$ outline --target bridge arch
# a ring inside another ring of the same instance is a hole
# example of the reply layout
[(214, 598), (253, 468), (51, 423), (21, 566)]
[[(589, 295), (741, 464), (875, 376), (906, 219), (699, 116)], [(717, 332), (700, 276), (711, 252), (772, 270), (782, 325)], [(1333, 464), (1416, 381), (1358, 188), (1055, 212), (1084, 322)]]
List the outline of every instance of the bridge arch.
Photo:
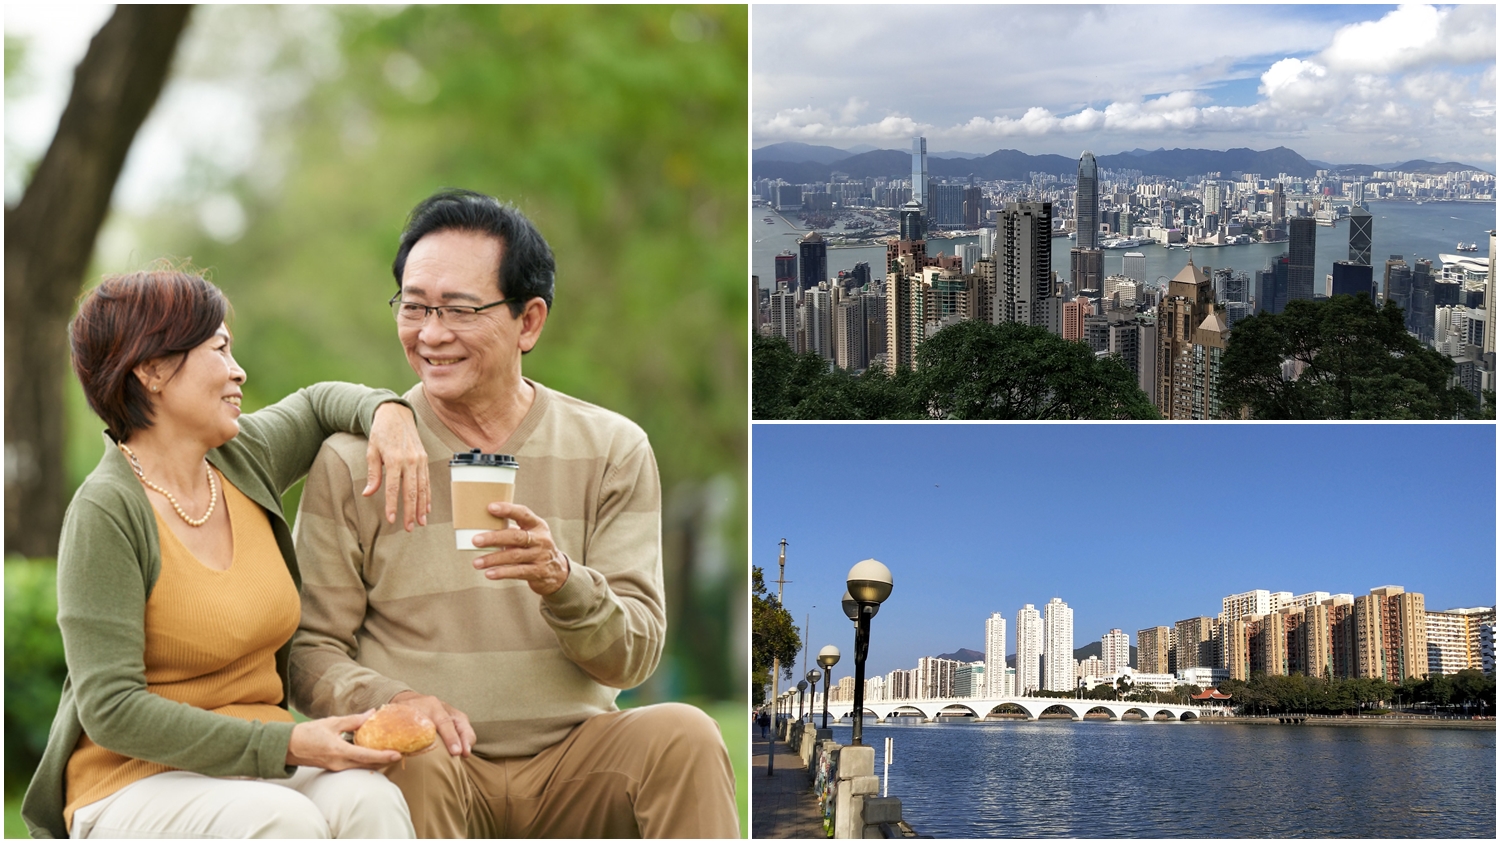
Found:
[(1108, 716), (1110, 720), (1117, 721), (1121, 718), (1111, 707), (1104, 705), (1095, 705), (1084, 712), (1084, 718), (1097, 712), (1102, 713)]
[(1153, 716), (1140, 706), (1130, 706), (1122, 711), (1120, 716), (1123, 720), (1126, 715), (1134, 714), (1139, 716), (1141, 720), (1150, 721)]
[(964, 703), (950, 703), (935, 712), (934, 720), (937, 716), (963, 714), (978, 719), (980, 715), (976, 712), (974, 708)]
[(986, 718), (992, 715), (1007, 715), (1020, 714), (1029, 719), (1033, 719), (1033, 714), (1017, 701), (1006, 701), (989, 707), (984, 716)]

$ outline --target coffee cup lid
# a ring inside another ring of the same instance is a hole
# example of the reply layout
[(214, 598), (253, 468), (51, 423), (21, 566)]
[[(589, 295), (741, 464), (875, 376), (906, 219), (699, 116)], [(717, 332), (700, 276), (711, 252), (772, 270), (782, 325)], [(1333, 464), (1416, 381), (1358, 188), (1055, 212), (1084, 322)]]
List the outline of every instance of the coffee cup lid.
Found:
[(456, 453), (449, 462), (450, 466), (470, 466), (518, 468), (518, 463), (513, 455), (484, 453), (479, 449), (474, 449), (465, 453)]

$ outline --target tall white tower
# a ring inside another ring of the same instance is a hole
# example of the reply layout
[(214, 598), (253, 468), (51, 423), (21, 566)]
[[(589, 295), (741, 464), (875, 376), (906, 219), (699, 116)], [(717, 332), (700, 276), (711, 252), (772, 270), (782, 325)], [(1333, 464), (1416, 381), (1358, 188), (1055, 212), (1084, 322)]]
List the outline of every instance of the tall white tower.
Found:
[(1054, 597), (1045, 606), (1046, 613), (1043, 625), (1043, 650), (1046, 657), (1046, 670), (1042, 682), (1042, 690), (1061, 691), (1070, 691), (1076, 688), (1073, 648), (1073, 612), (1060, 598)]
[(1017, 612), (1016, 627), (1016, 687), (1012, 690), (1018, 695), (1024, 695), (1027, 691), (1040, 690), (1040, 660), (1043, 650), (1041, 615), (1033, 604), (1026, 604)]
[(927, 150), (925, 137), (917, 137), (913, 139), (912, 152), (912, 200), (920, 205), (925, 216), (931, 211), (928, 200), (928, 171)]
[(1001, 613), (995, 612), (985, 622), (985, 677), (986, 687), (985, 696), (991, 697), (1009, 695), (1009, 690), (1005, 688), (1006, 670), (1005, 656), (1006, 648), (1006, 622)]

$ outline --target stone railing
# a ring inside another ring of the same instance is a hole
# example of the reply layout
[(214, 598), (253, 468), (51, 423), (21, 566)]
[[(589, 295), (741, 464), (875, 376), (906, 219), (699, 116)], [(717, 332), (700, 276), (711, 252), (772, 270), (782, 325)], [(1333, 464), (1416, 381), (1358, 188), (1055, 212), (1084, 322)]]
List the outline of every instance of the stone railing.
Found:
[(832, 730), (812, 728), (809, 724), (793, 723), (785, 736), (788, 747), (798, 752), (813, 778), (813, 789), (824, 817), (824, 832), (836, 839), (898, 838), (919, 836), (903, 819), (900, 798), (879, 796), (880, 782), (874, 771), (875, 754), (872, 746), (843, 746), (832, 740)]

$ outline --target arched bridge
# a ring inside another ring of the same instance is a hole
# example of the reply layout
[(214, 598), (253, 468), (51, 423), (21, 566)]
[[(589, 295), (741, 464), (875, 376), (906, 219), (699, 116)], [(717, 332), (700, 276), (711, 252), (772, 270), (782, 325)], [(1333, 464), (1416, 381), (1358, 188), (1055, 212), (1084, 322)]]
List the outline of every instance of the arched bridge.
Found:
[[(969, 715), (982, 720), (992, 714), (1024, 714), (1027, 720), (1035, 720), (1050, 709), (1062, 709), (1053, 713), (1069, 713), (1075, 721), (1091, 714), (1106, 714), (1112, 720), (1121, 720), (1132, 714), (1149, 721), (1164, 713), (1176, 721), (1185, 721), (1207, 716), (1231, 716), (1228, 709), (1175, 704), (1030, 697), (999, 697), (982, 699), (942, 699), (867, 701), (864, 710), (882, 722), (893, 716), (916, 716), (932, 722), (940, 715), (959, 716)], [(829, 713), (839, 718), (852, 717), (853, 705), (851, 701), (829, 702)]]

